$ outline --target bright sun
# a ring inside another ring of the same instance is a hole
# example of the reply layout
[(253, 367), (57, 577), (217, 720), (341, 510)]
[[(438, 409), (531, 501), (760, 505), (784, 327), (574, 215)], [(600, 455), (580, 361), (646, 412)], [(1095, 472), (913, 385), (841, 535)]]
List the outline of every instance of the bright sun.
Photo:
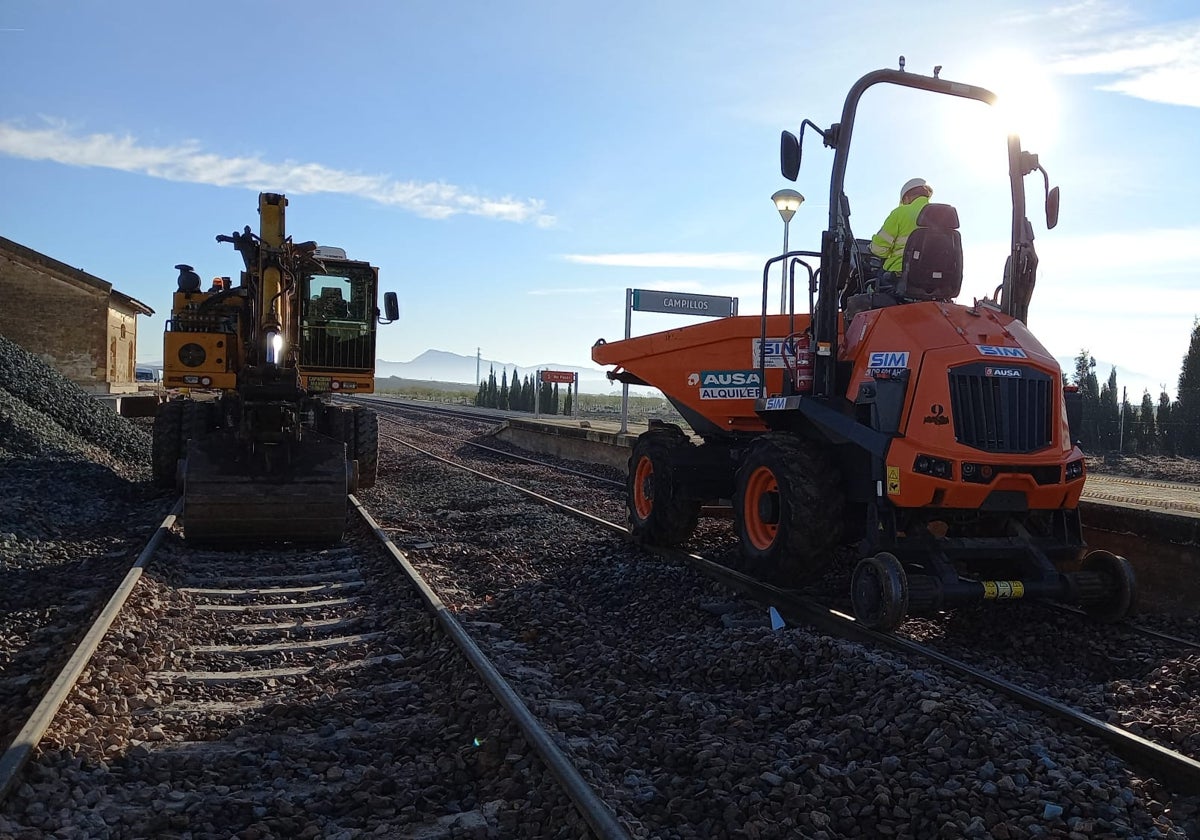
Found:
[(993, 109), (994, 127), (1006, 134), (1014, 132), (1021, 135), (1024, 147), (1042, 153), (1050, 152), (1056, 144), (1060, 117), (1060, 107), (1052, 74), (1047, 71), (1029, 54), (1016, 52), (989, 55), (971, 69), (965, 79), (988, 88), (997, 94), (998, 100)]

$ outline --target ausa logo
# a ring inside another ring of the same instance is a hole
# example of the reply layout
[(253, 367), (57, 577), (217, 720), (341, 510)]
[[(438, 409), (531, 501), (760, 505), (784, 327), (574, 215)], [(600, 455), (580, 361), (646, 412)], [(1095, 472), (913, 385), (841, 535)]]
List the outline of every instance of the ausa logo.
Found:
[(715, 371), (701, 371), (698, 383), (700, 387), (700, 400), (755, 399), (762, 395), (762, 380), (758, 370), (719, 370)]
[(992, 377), (1017, 378), (1023, 377), (1021, 368), (1001, 368), (985, 367), (984, 372), (985, 376)]

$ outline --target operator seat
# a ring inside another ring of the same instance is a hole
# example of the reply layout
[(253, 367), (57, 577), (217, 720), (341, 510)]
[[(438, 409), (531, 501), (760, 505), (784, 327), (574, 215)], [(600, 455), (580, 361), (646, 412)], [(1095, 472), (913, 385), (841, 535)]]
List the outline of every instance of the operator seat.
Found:
[(341, 289), (334, 287), (326, 287), (321, 290), (320, 297), (315, 300), (315, 308), (317, 317), (325, 320), (343, 318), (348, 317), (348, 306), (343, 297)]
[(918, 228), (910, 234), (905, 247), (902, 272), (896, 286), (896, 296), (908, 300), (952, 300), (960, 293), (963, 274), (963, 255), (957, 210), (949, 204), (929, 203), (922, 209), (917, 219)]

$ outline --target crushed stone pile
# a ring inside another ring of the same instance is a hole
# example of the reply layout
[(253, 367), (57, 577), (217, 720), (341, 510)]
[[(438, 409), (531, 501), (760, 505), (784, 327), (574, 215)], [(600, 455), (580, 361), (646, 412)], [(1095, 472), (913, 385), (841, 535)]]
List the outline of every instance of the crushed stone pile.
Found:
[(109, 406), (91, 396), (37, 357), (0, 335), (0, 455), (29, 458), (49, 457), (63, 460), (88, 461), (110, 467), (129, 479), (139, 480), (150, 461), (151, 438), (147, 430), (120, 416)]

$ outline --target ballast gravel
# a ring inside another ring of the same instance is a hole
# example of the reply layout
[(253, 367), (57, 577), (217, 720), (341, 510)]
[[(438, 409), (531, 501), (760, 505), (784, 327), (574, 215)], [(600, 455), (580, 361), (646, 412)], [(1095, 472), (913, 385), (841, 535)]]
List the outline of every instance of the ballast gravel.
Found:
[[(639, 837), (1001, 837), (1187, 837), (1200, 830), (1196, 798), (1168, 790), (1097, 743), (949, 675), (894, 655), (792, 626), (772, 632), (764, 609), (722, 590), (693, 572), (515, 494), (405, 451), (386, 455), (370, 503), (410, 546), (414, 562), (464, 618), (469, 616), (483, 643), (576, 760)], [(587, 510), (611, 509), (614, 490), (567, 476), (524, 464), (506, 468), (496, 462), (494, 471), (517, 482), (559, 487), (557, 496)]]

